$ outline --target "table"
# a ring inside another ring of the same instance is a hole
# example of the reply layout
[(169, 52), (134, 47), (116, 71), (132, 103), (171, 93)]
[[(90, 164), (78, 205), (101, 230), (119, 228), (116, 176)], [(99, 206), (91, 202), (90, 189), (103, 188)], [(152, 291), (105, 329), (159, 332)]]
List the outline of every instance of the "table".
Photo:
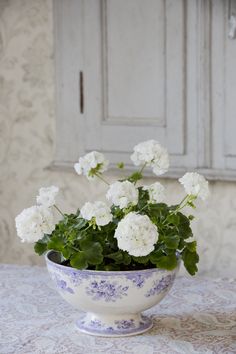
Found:
[(172, 353), (190, 354), (201, 353), (207, 354), (214, 353), (236, 353), (236, 280), (230, 279), (212, 279), (193, 277), (183, 277), (177, 278), (173, 287), (170, 292), (160, 304), (145, 313), (153, 317), (154, 323), (153, 329), (142, 335), (123, 338), (108, 338), (94, 337), (82, 334), (76, 329), (75, 322), (79, 312), (65, 302), (56, 292), (47, 272), (46, 268), (10, 265), (0, 265), (0, 354), (43, 354), (47, 353), (66, 354), (98, 354), (102, 353), (120, 354), (133, 353), (137, 354)]

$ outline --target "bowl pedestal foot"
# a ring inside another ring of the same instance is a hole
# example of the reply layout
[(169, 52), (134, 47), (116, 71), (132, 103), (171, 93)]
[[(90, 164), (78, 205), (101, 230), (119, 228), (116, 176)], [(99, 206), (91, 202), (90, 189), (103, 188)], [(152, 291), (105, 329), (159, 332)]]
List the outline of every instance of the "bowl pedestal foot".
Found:
[(81, 332), (96, 336), (113, 337), (130, 336), (140, 334), (147, 331), (151, 328), (153, 324), (151, 319), (139, 313), (137, 314), (119, 314), (111, 315), (113, 314), (106, 315), (108, 314), (89, 313), (89, 312), (81, 316), (82, 317), (77, 320), (76, 324), (78, 328)]

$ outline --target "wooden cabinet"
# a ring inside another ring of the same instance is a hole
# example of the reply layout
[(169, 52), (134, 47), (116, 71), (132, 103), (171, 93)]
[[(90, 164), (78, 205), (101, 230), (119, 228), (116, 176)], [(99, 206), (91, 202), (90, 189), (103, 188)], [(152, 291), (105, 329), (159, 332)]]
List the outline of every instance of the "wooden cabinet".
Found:
[(236, 142), (234, 135), (236, 99), (236, 72), (234, 65), (236, 54), (236, 41), (227, 39), (227, 2), (200, 0), (85, 0), (55, 0), (54, 6), (57, 94), (57, 143), (55, 164), (69, 165), (81, 155), (92, 150), (98, 150), (106, 153), (113, 165), (122, 160), (132, 168), (129, 157), (133, 146), (137, 143), (149, 139), (156, 139), (169, 149), (172, 168), (168, 175), (175, 176), (188, 169), (198, 169), (213, 177), (234, 178), (236, 173), (224, 169), (236, 169)]

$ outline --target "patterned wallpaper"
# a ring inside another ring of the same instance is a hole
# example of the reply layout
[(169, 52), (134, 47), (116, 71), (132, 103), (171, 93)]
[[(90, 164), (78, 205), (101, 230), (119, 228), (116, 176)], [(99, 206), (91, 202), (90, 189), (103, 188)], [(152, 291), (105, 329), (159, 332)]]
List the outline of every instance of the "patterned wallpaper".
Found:
[[(0, 0), (0, 239), (1, 243), (0, 252), (0, 262), (26, 264), (44, 264), (44, 260), (34, 254), (31, 245), (22, 244), (16, 236), (14, 224), (14, 217), (25, 207), (29, 207), (35, 203), (34, 198), (39, 187), (54, 184), (61, 188), (61, 199), (59, 203), (65, 211), (71, 211), (82, 205), (86, 200), (99, 199), (106, 188), (102, 185), (90, 185), (87, 181), (71, 172), (50, 171), (48, 167), (53, 159), (55, 132), (54, 77), (53, 44), (52, 0)], [(201, 258), (200, 269), (200, 274), (204, 273), (210, 276), (235, 276), (236, 244), (236, 183), (213, 182), (211, 186), (211, 197), (207, 204), (201, 206), (197, 214), (198, 218), (194, 225), (195, 234), (199, 242)], [(176, 202), (181, 196), (181, 188), (176, 181), (165, 180), (164, 184), (169, 188), (169, 201)]]

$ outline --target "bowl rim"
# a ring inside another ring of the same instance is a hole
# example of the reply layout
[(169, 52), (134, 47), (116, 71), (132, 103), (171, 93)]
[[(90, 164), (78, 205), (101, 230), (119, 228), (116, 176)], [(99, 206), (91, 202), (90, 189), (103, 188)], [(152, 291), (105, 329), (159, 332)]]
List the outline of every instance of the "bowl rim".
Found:
[(136, 270), (118, 271), (107, 271), (97, 270), (81, 269), (77, 269), (70, 266), (65, 266), (60, 264), (53, 261), (49, 258), (50, 254), (55, 253), (60, 253), (54, 250), (50, 250), (45, 253), (45, 259), (47, 264), (50, 264), (60, 269), (74, 271), (72, 272), (95, 275), (123, 275), (127, 274), (144, 273), (155, 272), (166, 273), (170, 273), (170, 274), (178, 271), (180, 264), (181, 258), (180, 260), (180, 255), (179, 253), (177, 254), (178, 260), (177, 266), (172, 270), (168, 270), (159, 268), (153, 268)]

